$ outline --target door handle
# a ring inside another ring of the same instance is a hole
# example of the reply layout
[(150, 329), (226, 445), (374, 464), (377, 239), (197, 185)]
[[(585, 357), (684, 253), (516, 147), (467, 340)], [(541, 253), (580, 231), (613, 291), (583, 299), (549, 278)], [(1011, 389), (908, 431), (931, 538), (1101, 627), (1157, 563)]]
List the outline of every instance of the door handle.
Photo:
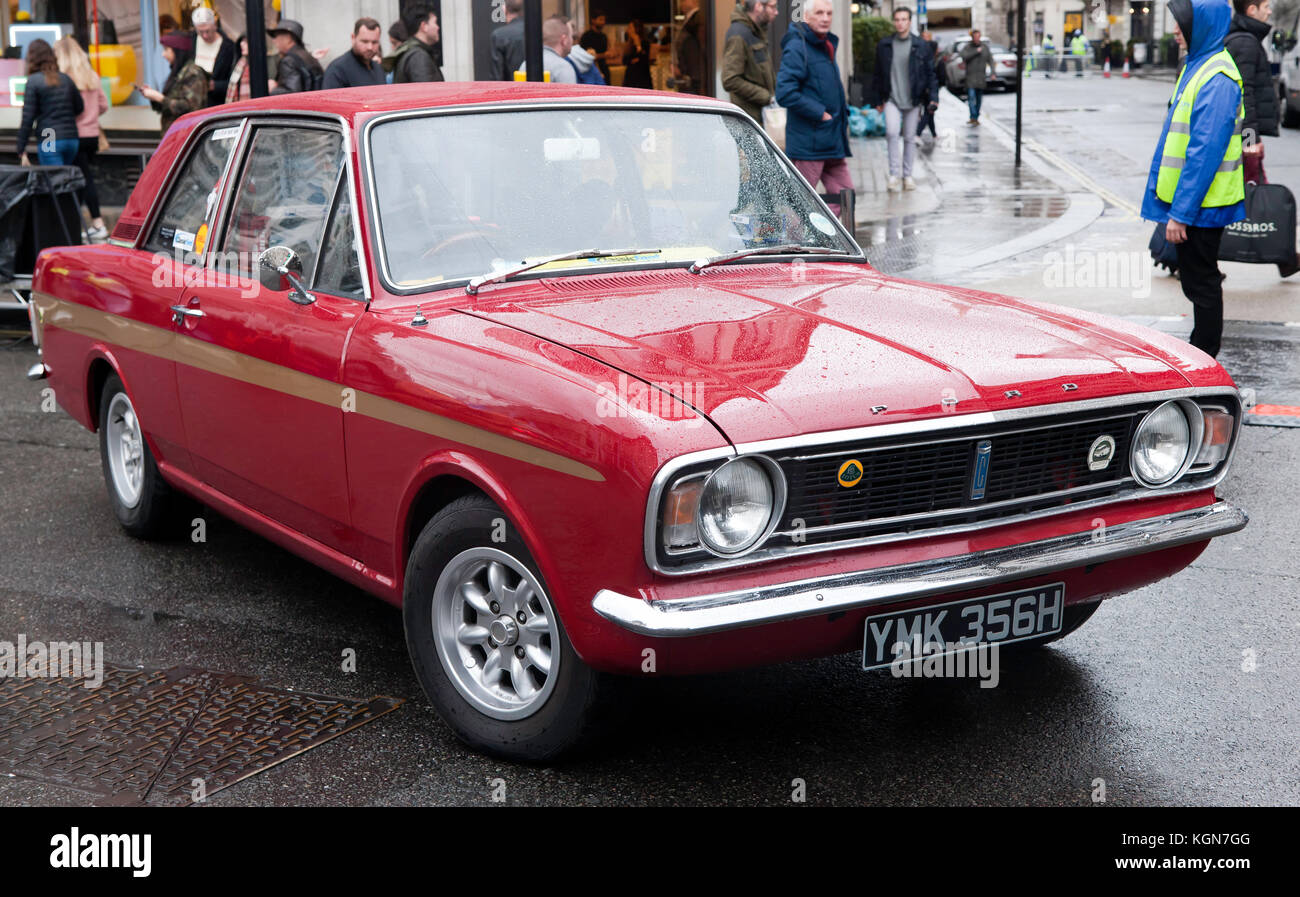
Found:
[(197, 308), (178, 305), (173, 305), (169, 307), (173, 314), (173, 322), (177, 325), (182, 324), (186, 318), (200, 318), (204, 316), (204, 312)]

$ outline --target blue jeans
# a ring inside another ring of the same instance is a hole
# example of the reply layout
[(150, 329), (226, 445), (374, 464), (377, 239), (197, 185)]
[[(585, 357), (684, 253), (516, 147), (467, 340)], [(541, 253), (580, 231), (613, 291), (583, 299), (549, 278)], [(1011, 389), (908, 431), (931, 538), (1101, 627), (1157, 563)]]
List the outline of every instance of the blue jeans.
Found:
[(73, 165), (80, 149), (80, 139), (60, 139), (55, 141), (53, 151), (46, 151), (44, 141), (38, 144), (38, 160), (40, 165)]
[(978, 120), (982, 101), (983, 90), (971, 87), (967, 87), (967, 99), (971, 120)]

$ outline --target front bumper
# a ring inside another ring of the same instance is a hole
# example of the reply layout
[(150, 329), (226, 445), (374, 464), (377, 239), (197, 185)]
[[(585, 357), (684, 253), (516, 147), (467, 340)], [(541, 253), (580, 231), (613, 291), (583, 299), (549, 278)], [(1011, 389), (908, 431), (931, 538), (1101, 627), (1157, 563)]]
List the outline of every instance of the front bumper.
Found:
[(655, 637), (686, 637), (945, 594), (1028, 578), (1206, 540), (1243, 529), (1249, 519), (1243, 510), (1222, 500), (1211, 505), (1084, 532), (963, 555), (725, 593), (650, 601), (603, 589), (595, 595), (592, 606), (598, 614), (632, 632)]

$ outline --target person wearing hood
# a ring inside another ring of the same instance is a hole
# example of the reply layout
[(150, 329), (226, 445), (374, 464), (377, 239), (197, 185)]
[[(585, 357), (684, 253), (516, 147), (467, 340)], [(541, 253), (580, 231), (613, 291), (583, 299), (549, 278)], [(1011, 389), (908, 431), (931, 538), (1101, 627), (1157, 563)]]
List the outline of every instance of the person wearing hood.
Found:
[(569, 54), (565, 58), (574, 68), (578, 83), (583, 84), (604, 85), (608, 84), (594, 56), (586, 49), (580, 46), (577, 41), (578, 37), (576, 21), (568, 17), (564, 17), (569, 27), (572, 44)]
[(164, 137), (176, 119), (185, 114), (205, 107), (208, 100), (210, 86), (207, 73), (193, 62), (194, 47), (193, 38), (185, 34), (174, 32), (161, 36), (160, 41), (163, 46), (164, 57), (170, 65), (170, 74), (162, 91), (138, 85), (138, 89), (160, 115), (160, 131)]
[(762, 108), (773, 100), (775, 88), (775, 77), (771, 66), (767, 40), (767, 25), (777, 17), (777, 3), (773, 0), (741, 0), (732, 12), (730, 24), (725, 36), (722, 73), (722, 85), (728, 92), (730, 100), (761, 124), (762, 120)]
[[(848, 103), (835, 61), (839, 38), (830, 31), (833, 13), (831, 0), (808, 0), (803, 9), (803, 21), (792, 25), (781, 40), (782, 54), (776, 86), (776, 101), (788, 110), (786, 129), (786, 153), (814, 190), (820, 180), (828, 193), (837, 194), (842, 189), (854, 189), (847, 159), (851, 155), (848, 140)], [(839, 203), (828, 203), (832, 211), (839, 215)]]
[(1194, 326), (1189, 342), (1211, 356), (1218, 355), (1223, 325), (1222, 277), (1217, 258), (1224, 227), (1245, 218), (1241, 125), (1244, 115), (1242, 78), (1231, 55), (1224, 47), (1231, 17), (1231, 6), (1224, 0), (1172, 0), (1168, 3), (1177, 43), (1186, 50), (1187, 60), (1176, 84), (1150, 169), (1141, 211), (1143, 219), (1166, 223), (1166, 239), (1175, 246), (1183, 292), (1194, 307)]
[(1244, 111), (1243, 132), (1244, 177), (1247, 182), (1268, 183), (1263, 168), (1264, 148), (1261, 137), (1266, 136), (1279, 136), (1279, 101), (1274, 89), (1271, 67), (1263, 43), (1272, 26), (1268, 22), (1271, 12), (1270, 0), (1234, 0), (1234, 14), (1225, 46), (1233, 58), (1242, 77)]

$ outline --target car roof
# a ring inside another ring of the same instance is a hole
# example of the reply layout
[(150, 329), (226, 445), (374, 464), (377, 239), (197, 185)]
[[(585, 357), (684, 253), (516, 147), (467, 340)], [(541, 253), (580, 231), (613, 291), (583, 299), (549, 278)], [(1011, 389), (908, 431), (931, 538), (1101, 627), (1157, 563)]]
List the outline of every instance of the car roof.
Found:
[(649, 90), (605, 86), (552, 84), (543, 82), (495, 82), (440, 82), (326, 90), (280, 95), (209, 107), (195, 118), (246, 112), (295, 112), (337, 115), (350, 122), (357, 118), (385, 112), (444, 108), (485, 104), (525, 104), (543, 106), (569, 101), (623, 103), (631, 102), (670, 106), (709, 104), (726, 110), (731, 104), (705, 97)]

